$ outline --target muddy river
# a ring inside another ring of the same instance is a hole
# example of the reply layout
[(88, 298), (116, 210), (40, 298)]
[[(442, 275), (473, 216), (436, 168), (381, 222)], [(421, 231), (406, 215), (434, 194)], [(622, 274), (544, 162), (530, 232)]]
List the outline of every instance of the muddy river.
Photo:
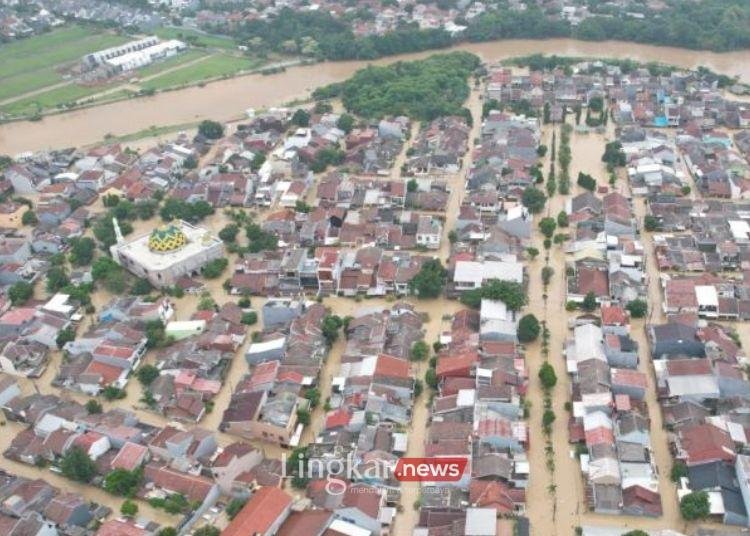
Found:
[[(224, 121), (241, 117), (245, 109), (278, 105), (306, 96), (316, 87), (345, 79), (355, 71), (369, 64), (389, 64), (397, 58), (391, 57), (372, 62), (356, 61), (317, 64), (290, 68), (285, 72), (268, 76), (252, 75), (214, 82), (207, 85), (162, 93), (149, 97), (124, 101), (47, 117), (38, 122), (19, 122), (0, 125), (0, 153), (15, 155), (20, 152), (91, 144), (100, 141), (108, 134), (119, 135), (130, 134), (154, 126), (185, 124), (208, 118)], [(621, 42), (583, 42), (567, 39), (546, 40), (513, 40), (458, 45), (455, 49), (470, 51), (490, 62), (533, 53), (616, 58), (629, 58), (641, 61), (658, 61), (691, 69), (701, 65), (721, 73), (740, 76), (744, 81), (750, 81), (750, 53), (743, 51), (727, 53), (700, 52), (666, 47), (660, 47)], [(401, 56), (396, 59), (415, 59), (435, 53), (431, 51)]]

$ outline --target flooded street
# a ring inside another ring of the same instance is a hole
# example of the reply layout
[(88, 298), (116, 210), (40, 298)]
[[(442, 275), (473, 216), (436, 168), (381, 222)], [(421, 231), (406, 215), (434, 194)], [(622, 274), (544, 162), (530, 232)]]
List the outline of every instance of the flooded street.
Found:
[[(565, 254), (558, 245), (550, 250), (549, 265), (556, 271), (547, 290), (546, 303), (540, 273), (545, 261), (542, 255), (529, 264), (529, 312), (546, 321), (550, 334), (548, 359), (555, 369), (558, 381), (552, 392), (552, 407), (556, 415), (551, 437), (555, 456), (555, 469), (552, 476), (546, 469), (545, 439), (542, 433), (543, 391), (537, 375), (543, 361), (540, 342), (527, 347), (526, 361), (530, 376), (529, 399), (531, 403), (529, 457), (532, 469), (527, 496), (527, 510), (534, 536), (571, 535), (576, 527), (582, 525), (623, 527), (624, 531), (635, 529), (685, 529), (685, 524), (680, 515), (674, 486), (668, 478), (672, 461), (657, 399), (644, 320), (632, 322), (631, 333), (639, 345), (639, 370), (647, 374), (648, 382), (646, 401), (649, 409), (651, 440), (654, 458), (659, 476), (659, 491), (662, 497), (663, 517), (656, 519), (626, 516), (606, 516), (588, 512), (583, 478), (578, 461), (568, 441), (567, 421), (569, 414), (564, 405), (570, 399), (571, 387), (562, 351), (565, 340), (569, 335), (567, 320), (574, 314), (565, 312)], [(611, 125), (608, 134), (582, 134), (575, 132), (571, 135), (571, 197), (582, 191), (574, 182), (579, 171), (592, 174), (601, 186), (609, 184), (606, 169), (601, 159), (605, 143), (613, 139)], [(650, 236), (644, 236), (649, 282), (658, 280)], [(565, 196), (558, 194), (548, 202), (548, 214), (554, 216), (565, 207)], [(649, 294), (649, 309), (658, 313), (651, 321), (660, 321), (661, 299), (658, 291)], [(614, 189), (629, 196), (629, 187), (622, 172)], [(637, 220), (641, 222), (644, 212), (644, 199), (637, 199), (634, 208)], [(535, 226), (534, 245), (542, 250), (543, 237)], [(551, 147), (551, 127), (545, 127), (543, 137)], [(549, 156), (543, 169), (549, 169)], [(550, 486), (554, 486), (556, 492), (552, 494)]]
[[(395, 61), (421, 58), (440, 51), (429, 51), (420, 53), (386, 58), (370, 62), (360, 61), (334, 62), (288, 68), (285, 72), (266, 76), (255, 74), (209, 83), (204, 86), (166, 92), (149, 97), (121, 101), (100, 106), (49, 116), (38, 122), (22, 122), (0, 125), (0, 153), (13, 155), (19, 152), (93, 144), (102, 140), (109, 134), (118, 136), (138, 132), (153, 126), (189, 124), (207, 118), (224, 121), (240, 117), (248, 107), (259, 108), (282, 104), (295, 99), (304, 98), (318, 86), (341, 81), (368, 64), (388, 64)], [(638, 61), (656, 61), (692, 69), (701, 64), (717, 72), (750, 80), (750, 63), (746, 52), (717, 53), (616, 42), (584, 42), (568, 39), (512, 40), (482, 43), (465, 43), (449, 49), (473, 52), (489, 62), (536, 53), (609, 58), (627, 58)]]

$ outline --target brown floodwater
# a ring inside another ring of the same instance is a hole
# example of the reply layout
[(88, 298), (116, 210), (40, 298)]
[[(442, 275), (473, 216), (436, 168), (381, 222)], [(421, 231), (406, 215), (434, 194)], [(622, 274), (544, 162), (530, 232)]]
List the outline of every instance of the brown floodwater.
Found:
[[(46, 117), (40, 122), (17, 122), (0, 125), (0, 153), (15, 155), (20, 152), (91, 144), (103, 140), (107, 134), (121, 135), (134, 133), (155, 126), (187, 124), (207, 118), (223, 121), (239, 118), (246, 109), (279, 105), (308, 95), (315, 87), (346, 79), (355, 71), (369, 64), (387, 64), (398, 60), (424, 57), (436, 52), (430, 51), (371, 61), (328, 62), (314, 65), (293, 67), (282, 73), (266, 76), (255, 74), (158, 94), (153, 96), (123, 101)], [(568, 39), (545, 40), (512, 40), (458, 45), (453, 49), (470, 51), (491, 62), (534, 53), (611, 58), (628, 58), (640, 61), (657, 61), (685, 68), (694, 68), (701, 65), (721, 73), (740, 76), (744, 81), (750, 81), (750, 52), (716, 53), (611, 41), (605, 42), (584, 42)]]

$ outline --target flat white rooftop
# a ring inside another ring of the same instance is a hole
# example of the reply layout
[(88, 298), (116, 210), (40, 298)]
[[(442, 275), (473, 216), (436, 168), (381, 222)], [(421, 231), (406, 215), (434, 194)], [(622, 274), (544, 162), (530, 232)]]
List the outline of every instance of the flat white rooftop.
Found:
[(187, 243), (179, 249), (166, 252), (155, 252), (148, 248), (150, 233), (141, 236), (127, 243), (115, 246), (118, 254), (127, 256), (137, 262), (140, 266), (149, 271), (157, 271), (162, 270), (196, 256), (222, 243), (218, 237), (213, 236), (205, 229), (193, 226), (186, 222), (181, 221), (173, 223), (180, 228), (187, 238)]

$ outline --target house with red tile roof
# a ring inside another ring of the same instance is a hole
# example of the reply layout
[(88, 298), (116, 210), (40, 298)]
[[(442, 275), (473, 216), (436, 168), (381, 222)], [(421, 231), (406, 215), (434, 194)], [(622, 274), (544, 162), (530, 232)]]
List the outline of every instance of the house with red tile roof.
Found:
[(153, 486), (167, 493), (179, 493), (184, 495), (190, 501), (195, 501), (202, 502), (209, 494), (216, 485), (212, 480), (202, 476), (180, 472), (167, 466), (162, 466), (154, 462), (150, 462), (145, 466), (144, 475), (146, 482), (153, 484)]
[(734, 444), (729, 434), (725, 431), (710, 424), (699, 424), (682, 428), (678, 433), (676, 441), (677, 452), (676, 457), (682, 460), (689, 466), (720, 461), (733, 463), (736, 457), (736, 452)]
[(133, 471), (149, 460), (149, 452), (147, 447), (140, 444), (127, 441), (120, 449), (110, 464), (112, 469), (124, 469), (129, 471)]
[(275, 487), (263, 487), (254, 493), (242, 509), (222, 532), (222, 536), (275, 536), (291, 512), (292, 498), (285, 492)]

